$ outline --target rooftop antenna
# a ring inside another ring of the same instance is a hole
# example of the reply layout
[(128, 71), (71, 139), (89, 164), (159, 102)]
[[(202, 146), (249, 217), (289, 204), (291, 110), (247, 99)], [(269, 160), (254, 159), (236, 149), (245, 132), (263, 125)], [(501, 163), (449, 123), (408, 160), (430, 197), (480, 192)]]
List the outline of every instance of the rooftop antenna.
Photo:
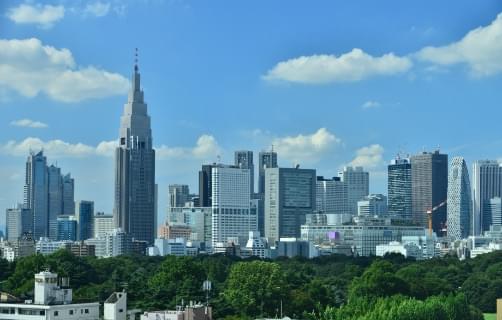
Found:
[(219, 155), (217, 155), (217, 163), (220, 164), (221, 164), (221, 156)]
[(271, 152), (274, 152), (274, 146), (272, 143), (271, 148)]
[(138, 69), (138, 49), (136, 46), (135, 50), (135, 54), (134, 57), (135, 55), (134, 61), (135, 63), (134, 68), (137, 73)]

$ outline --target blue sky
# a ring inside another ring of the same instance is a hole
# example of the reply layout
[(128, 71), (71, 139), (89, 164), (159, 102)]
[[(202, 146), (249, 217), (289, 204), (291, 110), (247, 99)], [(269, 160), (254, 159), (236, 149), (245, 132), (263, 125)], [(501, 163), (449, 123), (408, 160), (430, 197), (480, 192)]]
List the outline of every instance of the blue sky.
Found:
[(0, 226), (4, 220), (4, 209), (22, 200), (25, 159), (30, 149), (44, 148), (50, 163), (56, 163), (76, 178), (76, 199), (95, 200), (97, 210), (111, 212), (113, 205), (113, 150), (133, 62), (134, 48), (139, 47), (142, 82), (152, 121), (154, 143), (157, 147), (157, 181), (159, 185), (159, 217), (164, 218), (168, 183), (187, 183), (196, 192), (197, 171), (202, 163), (216, 161), (218, 154), (224, 163), (233, 162), (233, 149), (249, 149), (257, 152), (275, 145), (281, 166), (289, 166), (299, 162), (303, 167), (318, 168), (318, 175), (333, 176), (346, 164), (364, 165), (371, 173), (371, 192), (386, 192), (386, 164), (399, 152), (414, 153), (439, 147), (451, 156), (464, 156), (468, 160), (502, 157), (502, 137), (500, 133), (502, 84), (502, 4), (498, 1), (223, 1), (99, 1), (0, 2)]

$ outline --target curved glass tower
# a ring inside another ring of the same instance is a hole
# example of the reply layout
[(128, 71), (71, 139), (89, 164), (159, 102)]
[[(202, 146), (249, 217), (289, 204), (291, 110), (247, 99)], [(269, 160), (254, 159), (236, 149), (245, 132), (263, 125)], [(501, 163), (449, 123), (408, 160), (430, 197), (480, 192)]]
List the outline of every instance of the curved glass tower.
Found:
[(149, 116), (147, 112), (147, 105), (144, 101), (144, 94), (140, 87), (140, 76), (137, 63), (132, 78), (132, 86), (128, 96), (128, 100), (124, 107), (119, 134), (119, 144), (115, 154), (116, 161), (115, 174), (115, 195), (114, 218), (115, 226), (122, 229), (136, 239), (153, 243), (155, 232), (155, 203), (156, 199), (155, 192), (155, 151), (152, 146), (152, 136)]
[(448, 181), (448, 195), (447, 199), (448, 203), (447, 210), (447, 236), (455, 240), (466, 238), (471, 234), (471, 216), (472, 205), (470, 180), (465, 160), (461, 157), (455, 157), (452, 160), (449, 172)]

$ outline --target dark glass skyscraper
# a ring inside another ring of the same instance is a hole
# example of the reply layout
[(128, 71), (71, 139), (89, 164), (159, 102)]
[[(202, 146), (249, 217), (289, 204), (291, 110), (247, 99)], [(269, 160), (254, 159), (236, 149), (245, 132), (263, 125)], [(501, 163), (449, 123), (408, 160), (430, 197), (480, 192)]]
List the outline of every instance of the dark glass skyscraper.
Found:
[[(431, 152), (423, 152), (417, 155), (411, 156), (412, 184), (412, 217), (415, 222), (421, 226), (428, 227), (428, 222), (427, 211), (443, 202), (447, 199), (448, 175), (448, 155), (444, 154), (440, 154), (438, 150)], [(433, 213), (432, 223), (433, 227), (433, 231), (439, 235), (446, 224), (447, 212), (447, 205), (440, 208)]]
[(211, 165), (203, 165), (199, 173), (199, 207), (210, 207), (212, 204), (212, 168), (216, 166), (216, 163)]
[(258, 189), (258, 193), (263, 194), (264, 194), (265, 190), (265, 168), (276, 168), (278, 167), (277, 158), (277, 153), (273, 151), (267, 152), (268, 151), (263, 151), (259, 153), (259, 174)]
[(412, 219), (412, 189), (411, 164), (409, 159), (404, 159), (397, 157), (399, 158), (394, 159), (388, 167), (388, 214), (395, 215), (408, 219)]
[(132, 80), (132, 86), (128, 96), (128, 101), (124, 106), (119, 135), (119, 146), (116, 150), (115, 187), (115, 199), (114, 216), (115, 226), (122, 229), (136, 239), (153, 243), (155, 235), (155, 200), (155, 152), (152, 146), (152, 136), (149, 116), (147, 112), (147, 105), (144, 101), (144, 94), (140, 87), (140, 74), (135, 64)]
[(28, 158), (26, 164), (26, 176), (24, 190), (24, 207), (30, 209), (33, 216), (33, 238), (38, 239), (41, 237), (47, 237), (49, 229), (48, 198), (48, 181), (47, 160), (42, 151), (35, 154), (32, 152)]
[(253, 153), (252, 151), (248, 151), (242, 150), (244, 151), (235, 151), (234, 158), (235, 156), (235, 163), (234, 161), (235, 166), (236, 166), (243, 169), (249, 169), (250, 171), (250, 194), (252, 195), (254, 192), (254, 176), (255, 178), (254, 172)]

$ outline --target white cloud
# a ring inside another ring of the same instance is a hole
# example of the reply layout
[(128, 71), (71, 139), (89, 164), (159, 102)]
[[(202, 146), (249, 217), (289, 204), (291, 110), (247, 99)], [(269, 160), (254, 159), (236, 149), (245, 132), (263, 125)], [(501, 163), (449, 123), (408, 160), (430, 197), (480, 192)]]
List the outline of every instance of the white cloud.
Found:
[(214, 160), (222, 151), (216, 140), (212, 135), (204, 134), (199, 137), (194, 147), (185, 148), (183, 147), (169, 147), (165, 145), (162, 145), (156, 149), (157, 158), (161, 160), (176, 158), (195, 158), (203, 160)]
[(370, 100), (368, 101), (366, 101), (362, 106), (363, 109), (370, 109), (380, 107), (381, 105), (378, 101), (374, 101)]
[(65, 10), (62, 5), (57, 6), (47, 5), (40, 5), (22, 4), (17, 7), (10, 8), (7, 13), (8, 18), (16, 23), (21, 24), (35, 24), (43, 28), (48, 28), (52, 27), (54, 23), (60, 20), (64, 17)]
[(356, 151), (356, 156), (350, 163), (351, 166), (361, 166), (367, 169), (373, 169), (378, 167), (384, 164), (383, 154), (385, 149), (379, 144), (374, 144), (369, 146), (363, 147)]
[(11, 122), (10, 124), (13, 126), (23, 127), (36, 128), (46, 128), (49, 126), (48, 125), (44, 123), (39, 121), (35, 121), (30, 119), (19, 119), (21, 120), (16, 120)]
[(13, 90), (26, 97), (34, 97), (42, 93), (54, 100), (68, 103), (117, 95), (126, 93), (130, 82), (121, 75), (91, 66), (85, 67), (77, 66), (71, 53), (67, 48), (59, 49), (43, 44), (38, 38), (20, 40), (16, 39), (8, 40), (0, 40), (0, 86)]
[(480, 77), (487, 76), (502, 72), (502, 36), (502, 13), (500, 13), (490, 25), (477, 28), (469, 32), (460, 40), (444, 46), (436, 47), (426, 47), (419, 51), (415, 56), (420, 60), (430, 62), (437, 65), (445, 66), (457, 64), (466, 64), (469, 68), (472, 75)]
[(112, 156), (114, 148), (111, 146), (116, 146), (116, 141), (103, 142), (99, 143), (97, 147), (92, 146), (81, 143), (71, 143), (63, 141), (59, 139), (44, 141), (36, 137), (29, 137), (21, 141), (12, 140), (0, 147), (0, 153), (13, 156), (27, 156), (31, 150), (36, 151), (43, 149), (52, 158), (77, 158), (97, 155), (104, 156)]
[(275, 149), (281, 157), (297, 163), (302, 162), (315, 162), (319, 160), (322, 155), (333, 147), (342, 141), (325, 128), (320, 128), (315, 133), (307, 135), (300, 134), (296, 136), (290, 136), (278, 138), (275, 138), (272, 143)]
[(96, 17), (101, 17), (106, 16), (109, 12), (111, 7), (110, 3), (106, 3), (98, 1), (96, 2), (87, 4), (87, 5), (84, 9), (84, 15), (92, 15)]
[(273, 81), (276, 80), (301, 83), (315, 84), (337, 82), (353, 82), (362, 80), (376, 76), (385, 76), (403, 73), (409, 70), (412, 66), (412, 60), (406, 57), (400, 57), (390, 53), (378, 57), (374, 57), (366, 53), (360, 49), (355, 48), (351, 52), (343, 54), (339, 56), (331, 55), (320, 55), (304, 56), (280, 62), (264, 76), (265, 80)]

